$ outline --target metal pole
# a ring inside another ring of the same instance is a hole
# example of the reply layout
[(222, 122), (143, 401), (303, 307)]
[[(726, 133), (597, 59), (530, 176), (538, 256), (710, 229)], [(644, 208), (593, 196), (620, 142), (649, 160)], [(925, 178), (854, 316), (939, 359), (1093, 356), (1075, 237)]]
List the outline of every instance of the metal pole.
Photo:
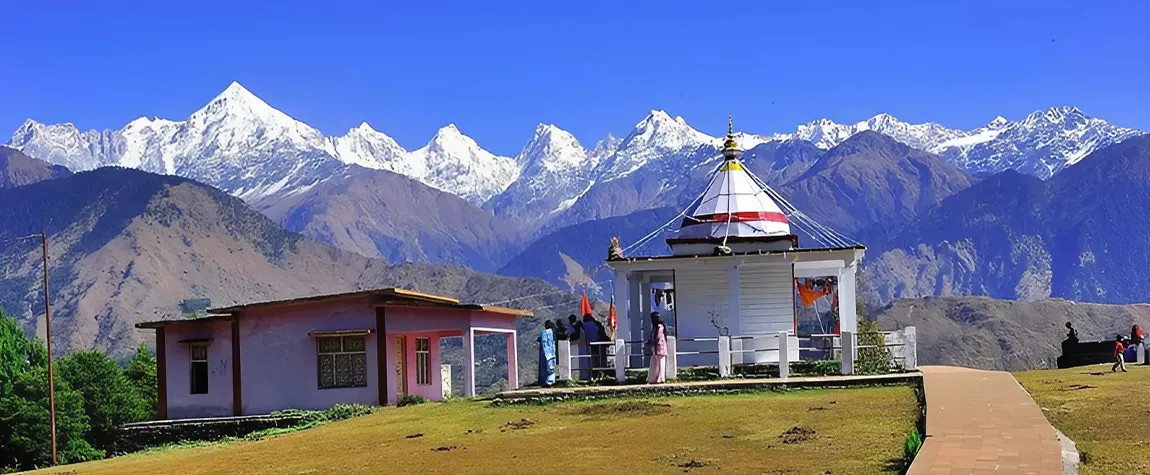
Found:
[(44, 287), (45, 309), (46, 334), (48, 373), (48, 383), (50, 414), (51, 448), (52, 458), (52, 465), (58, 465), (57, 452), (57, 443), (53, 367), (51, 325), (50, 300), (49, 287), (49, 269), (47, 247), (47, 237), (46, 230), (41, 233), (44, 273)]

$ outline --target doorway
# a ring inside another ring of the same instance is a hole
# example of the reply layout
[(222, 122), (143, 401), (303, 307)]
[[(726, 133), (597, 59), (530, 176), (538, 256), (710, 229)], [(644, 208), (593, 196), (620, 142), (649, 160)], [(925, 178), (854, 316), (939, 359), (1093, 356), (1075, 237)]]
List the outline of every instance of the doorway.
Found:
[(394, 344), (396, 351), (395, 365), (396, 377), (396, 394), (397, 400), (401, 399), (407, 395), (408, 390), (406, 378), (406, 337), (397, 335), (394, 339)]

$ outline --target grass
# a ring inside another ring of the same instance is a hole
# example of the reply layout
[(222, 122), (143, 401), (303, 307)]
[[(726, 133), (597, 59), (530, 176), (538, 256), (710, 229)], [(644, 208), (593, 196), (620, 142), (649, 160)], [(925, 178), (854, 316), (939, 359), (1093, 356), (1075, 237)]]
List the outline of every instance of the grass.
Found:
[(483, 402), (467, 401), (383, 409), (373, 414), (257, 441), (236, 441), (202, 446), (176, 447), (34, 472), (88, 475), (132, 473), (179, 473), (183, 474), (432, 473), (504, 474), (513, 473), (715, 473), (862, 474), (898, 472), (906, 434), (914, 430), (918, 409), (915, 395), (909, 387), (876, 387), (832, 390), (800, 390), (791, 392), (573, 402), (544, 405), (493, 407)]
[(1083, 459), (1080, 468), (1082, 474), (1150, 473), (1150, 433), (1145, 429), (1150, 417), (1150, 392), (1146, 391), (1150, 384), (1150, 367), (1130, 364), (1128, 373), (1110, 373), (1110, 364), (1058, 370), (1041, 370), (1016, 373), (1016, 378), (1031, 394), (1052, 424), (1075, 442)]

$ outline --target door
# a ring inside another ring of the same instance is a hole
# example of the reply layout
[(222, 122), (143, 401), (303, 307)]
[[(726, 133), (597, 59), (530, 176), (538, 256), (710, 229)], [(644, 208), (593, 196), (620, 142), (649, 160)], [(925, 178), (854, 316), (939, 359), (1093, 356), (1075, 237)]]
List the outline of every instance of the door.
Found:
[(396, 336), (394, 339), (394, 344), (396, 351), (395, 365), (396, 377), (396, 394), (397, 400), (407, 396), (406, 365), (406, 338), (403, 336)]

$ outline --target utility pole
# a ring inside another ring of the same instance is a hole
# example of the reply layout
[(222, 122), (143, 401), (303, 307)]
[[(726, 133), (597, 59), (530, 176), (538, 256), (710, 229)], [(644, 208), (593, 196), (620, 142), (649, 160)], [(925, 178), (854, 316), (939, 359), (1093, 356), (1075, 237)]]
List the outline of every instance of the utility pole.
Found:
[(46, 230), (42, 230), (40, 237), (42, 246), (44, 289), (47, 356), (49, 400), (52, 465), (58, 465), (57, 452), (57, 439), (55, 405), (54, 382), (51, 327), (51, 317), (49, 285), (49, 269)]
[(49, 281), (49, 268), (46, 230), (42, 229), (42, 233), (14, 238), (1, 242), (12, 242), (29, 240), (38, 238), (41, 242), (43, 269), (43, 275), (44, 295), (47, 356), (48, 382), (51, 443), (52, 465), (58, 465), (57, 450), (57, 439), (55, 405), (54, 380), (52, 347)]

